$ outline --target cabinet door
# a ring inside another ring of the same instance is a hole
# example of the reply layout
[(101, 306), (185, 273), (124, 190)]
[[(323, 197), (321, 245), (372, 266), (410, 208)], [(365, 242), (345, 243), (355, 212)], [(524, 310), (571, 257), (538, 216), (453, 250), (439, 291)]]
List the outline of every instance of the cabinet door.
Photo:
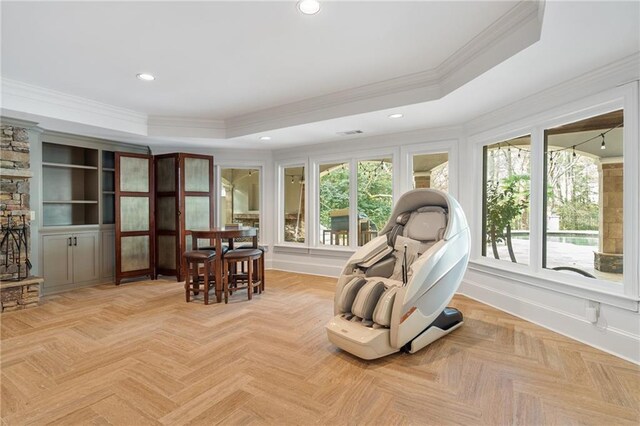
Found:
[(45, 279), (45, 287), (52, 287), (73, 283), (72, 240), (72, 234), (59, 234), (57, 235), (47, 235), (43, 236), (43, 275)]
[(102, 231), (101, 242), (102, 251), (101, 258), (101, 278), (109, 278), (114, 276), (115, 266), (115, 231)]
[(99, 279), (99, 232), (83, 233), (73, 234), (73, 283), (77, 283)]

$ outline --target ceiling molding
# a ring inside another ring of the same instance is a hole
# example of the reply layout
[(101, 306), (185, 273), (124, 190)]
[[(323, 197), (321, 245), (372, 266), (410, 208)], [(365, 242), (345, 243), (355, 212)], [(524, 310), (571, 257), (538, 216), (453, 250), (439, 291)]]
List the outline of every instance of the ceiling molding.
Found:
[(558, 84), (528, 97), (520, 99), (515, 102), (472, 119), (465, 126), (467, 134), (479, 137), (481, 133), (500, 125), (504, 117), (508, 117), (512, 123), (556, 106), (561, 103), (567, 103), (567, 99), (577, 99), (601, 92), (615, 85), (622, 85), (640, 78), (640, 51), (631, 55)]
[(336, 118), (347, 115), (352, 115), (439, 99), (469, 81), (540, 39), (545, 0), (528, 1), (523, 0), (434, 69), (424, 71), (304, 100), (233, 117), (227, 120), (227, 137), (236, 137), (274, 129)]
[(148, 136), (170, 137), (207, 138), (222, 139), (226, 139), (226, 129), (224, 120), (161, 116), (151, 116), (148, 120)]
[(147, 135), (147, 115), (139, 112), (80, 97), (14, 80), (2, 77), (2, 108), (7, 110), (22, 111), (33, 114), (105, 128), (141, 135)]

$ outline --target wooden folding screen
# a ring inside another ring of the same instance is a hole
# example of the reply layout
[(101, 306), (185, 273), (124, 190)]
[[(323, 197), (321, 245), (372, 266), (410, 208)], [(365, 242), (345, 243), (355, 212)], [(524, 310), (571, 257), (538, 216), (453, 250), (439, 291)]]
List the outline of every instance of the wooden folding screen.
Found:
[(115, 281), (118, 286), (123, 278), (145, 276), (156, 277), (155, 266), (155, 216), (154, 177), (153, 156), (148, 155), (117, 152), (115, 156), (115, 205), (116, 225), (115, 229), (116, 267)]
[(158, 275), (175, 275), (178, 281), (182, 281), (184, 272), (182, 254), (191, 248), (190, 229), (213, 227), (214, 198), (213, 185), (213, 157), (204, 155), (178, 153), (161, 155), (155, 156), (156, 184), (156, 230), (157, 242), (155, 255)]

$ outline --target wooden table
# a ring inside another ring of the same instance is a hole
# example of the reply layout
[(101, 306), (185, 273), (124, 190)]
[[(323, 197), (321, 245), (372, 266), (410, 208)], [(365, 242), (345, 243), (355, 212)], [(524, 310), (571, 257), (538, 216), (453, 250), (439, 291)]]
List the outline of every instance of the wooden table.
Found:
[(258, 243), (257, 228), (241, 226), (239, 227), (222, 227), (195, 229), (187, 232), (191, 234), (192, 238), (192, 250), (198, 250), (198, 239), (215, 239), (216, 254), (214, 262), (215, 276), (215, 285), (216, 299), (219, 304), (222, 300), (222, 240), (227, 240), (229, 243), (229, 248), (233, 250), (233, 238), (252, 237), (252, 248), (258, 248)]

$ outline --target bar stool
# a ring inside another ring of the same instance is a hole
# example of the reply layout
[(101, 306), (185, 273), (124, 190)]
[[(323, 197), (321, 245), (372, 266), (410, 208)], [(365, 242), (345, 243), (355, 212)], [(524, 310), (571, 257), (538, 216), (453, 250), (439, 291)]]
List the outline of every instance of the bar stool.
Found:
[[(262, 251), (258, 249), (248, 248), (229, 250), (223, 257), (223, 284), (225, 303), (228, 303), (229, 292), (243, 289), (247, 289), (248, 295), (248, 300), (252, 300), (254, 290), (261, 294), (263, 287), (263, 265), (264, 259)], [(245, 261), (247, 264), (247, 269), (246, 274), (241, 272), (244, 268), (237, 268), (239, 263), (243, 264)], [(243, 281), (247, 284), (238, 288), (238, 281)], [(258, 268), (254, 268), (254, 260), (258, 264)], [(234, 285), (233, 289), (230, 288), (231, 284)]]
[[(186, 303), (190, 302), (190, 296), (193, 291), (194, 296), (199, 294), (200, 288), (200, 281), (201, 277), (199, 273), (199, 265), (204, 263), (204, 272), (202, 277), (204, 296), (204, 304), (208, 306), (209, 300), (209, 290), (215, 286), (215, 280), (211, 278), (213, 276), (215, 255), (215, 251), (197, 250), (184, 252), (184, 257), (186, 264), (185, 293)], [(193, 282), (191, 287), (191, 282), (190, 271), (192, 274)]]
[[(258, 245), (258, 249), (262, 252), (262, 261), (256, 260), (254, 271), (254, 275), (259, 268), (261, 275), (261, 286), (260, 291), (263, 292), (265, 291), (265, 282), (266, 280), (264, 268), (264, 263), (265, 265), (264, 259), (265, 253), (267, 250), (266, 246), (262, 245)], [(242, 242), (237, 247), (237, 249), (241, 249), (252, 248), (252, 243)], [(243, 273), (244, 271), (244, 262), (243, 264)]]

